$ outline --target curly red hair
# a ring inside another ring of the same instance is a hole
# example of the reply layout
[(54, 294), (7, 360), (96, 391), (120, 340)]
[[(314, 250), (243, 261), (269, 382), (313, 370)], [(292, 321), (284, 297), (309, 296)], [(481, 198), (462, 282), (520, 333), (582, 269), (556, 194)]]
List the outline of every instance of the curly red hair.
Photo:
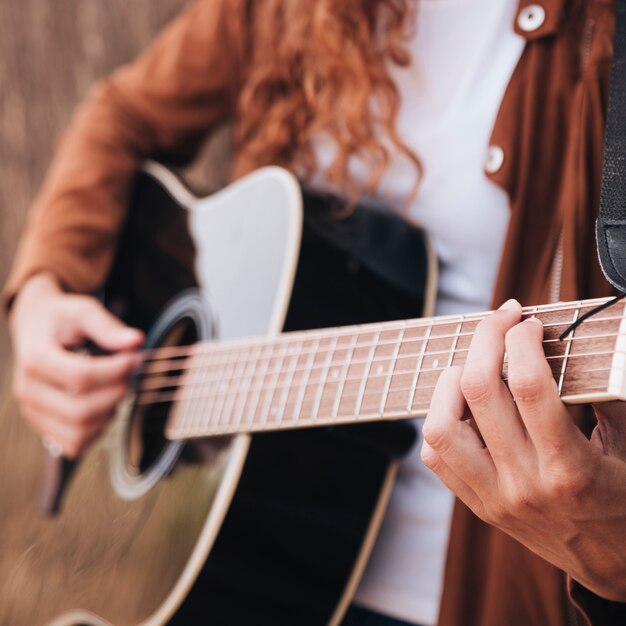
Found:
[[(388, 72), (389, 65), (407, 66), (411, 60), (405, 44), (414, 11), (414, 0), (266, 0), (250, 3), (250, 69), (240, 94), (235, 143), (238, 155), (236, 176), (268, 163), (291, 167), (306, 177), (317, 167), (312, 141), (321, 132), (333, 138), (337, 148), (334, 161), (325, 173), (329, 181), (351, 195), (374, 191), (390, 162), (389, 144), (415, 164), (417, 181), (420, 169), (418, 157), (405, 145), (397, 134), (395, 124), (400, 104), (399, 93)], [(349, 164), (353, 156), (358, 158), (368, 166), (369, 176), (364, 188), (350, 177)]]

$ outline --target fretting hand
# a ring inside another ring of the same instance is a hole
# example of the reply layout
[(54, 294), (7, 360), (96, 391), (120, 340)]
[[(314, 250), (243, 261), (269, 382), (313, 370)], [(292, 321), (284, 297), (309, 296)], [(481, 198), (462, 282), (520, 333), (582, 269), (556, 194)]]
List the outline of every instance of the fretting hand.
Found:
[[(578, 429), (561, 399), (542, 347), (543, 327), (539, 320), (532, 318), (521, 322), (521, 306), (515, 301), (510, 301), (478, 325), (464, 366), (447, 369), (439, 379), (424, 427), (423, 460), (458, 497), (485, 521), (501, 529), (599, 595), (611, 600), (626, 601), (626, 425), (626, 412), (620, 404), (600, 405), (597, 410), (599, 422), (590, 441)], [(505, 350), (508, 356), (508, 389), (501, 377)]]

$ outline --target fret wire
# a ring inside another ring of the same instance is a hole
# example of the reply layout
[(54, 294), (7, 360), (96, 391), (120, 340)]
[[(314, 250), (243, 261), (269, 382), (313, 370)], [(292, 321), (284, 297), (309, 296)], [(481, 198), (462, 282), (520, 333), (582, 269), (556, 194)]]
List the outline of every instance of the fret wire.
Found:
[[(420, 374), (426, 374), (436, 372), (443, 372), (448, 366), (443, 367), (433, 367), (420, 370)], [(412, 370), (402, 370), (394, 373), (395, 376), (414, 374), (416, 371)], [(362, 375), (346, 378), (346, 383), (350, 382), (350, 383), (362, 381)], [(383, 374), (372, 374), (368, 377), (368, 381), (375, 379), (388, 377), (387, 373)], [(260, 387), (253, 387), (250, 391), (262, 391), (270, 388), (268, 387), (258, 386)], [(599, 353), (592, 356), (608, 356), (613, 354), (611, 351), (606, 353)], [(279, 389), (289, 389), (287, 385), (275, 387)], [(587, 355), (572, 355), (572, 357), (579, 356), (589, 356)], [(380, 393), (380, 391), (368, 392), (371, 393)], [(412, 385), (411, 387), (402, 390), (412, 389)], [(562, 356), (554, 358), (563, 358)], [(593, 371), (591, 370), (583, 370), (586, 371)]]
[[(573, 337), (570, 341), (581, 341), (593, 339), (612, 338), (618, 338), (624, 334), (618, 332), (598, 335), (585, 335), (577, 337)], [(620, 317), (610, 318), (590, 319), (585, 322), (586, 328), (593, 322), (602, 322), (623, 320), (621, 316)], [(194, 366), (186, 368), (182, 368), (176, 365), (172, 365), (171, 369), (158, 371), (155, 373), (162, 373), (162, 371), (167, 371), (178, 370), (189, 371), (199, 366)], [(563, 343), (559, 338), (543, 339), (542, 344)], [(420, 342), (425, 337), (419, 337), (412, 339), (405, 339), (404, 345)], [(543, 328), (572, 325), (568, 322), (550, 325), (545, 324)], [(440, 335), (432, 338), (435, 339), (444, 339), (456, 337), (454, 335)], [(448, 354), (449, 350), (429, 352), (429, 355)], [(154, 378), (153, 372), (143, 376), (143, 380)], [(461, 333), (459, 337), (473, 336), (473, 333)], [(469, 348), (461, 348), (456, 351), (457, 354), (469, 350)], [(230, 362), (230, 360), (213, 363), (217, 365)], [(354, 347), (367, 347), (369, 344), (361, 344)], [(390, 345), (390, 342), (385, 342), (378, 345)], [(207, 350), (204, 354), (208, 353), (213, 351)], [(406, 356), (412, 356), (410, 353)]]
[(300, 341), (298, 350), (295, 354), (291, 354), (292, 360), (292, 366), (289, 370), (288, 376), (289, 376), (288, 382), (284, 385), (284, 389), (281, 395), (279, 407), (277, 410), (277, 421), (282, 423), (289, 393), (290, 392), (295, 374), (298, 361), (301, 355), (302, 349), (304, 342)]
[(431, 325), (427, 330), (422, 343), (418, 357), (417, 367), (416, 367), (409, 395), (410, 396), (407, 408), (407, 412), (411, 412), (417, 388), (418, 381), (427, 348), (427, 345), (431, 335), (433, 325)]
[(354, 416), (358, 416), (362, 405), (365, 391), (375, 352), (378, 345), (378, 341), (382, 332), (379, 330), (375, 332), (375, 338), (372, 342), (368, 357), (369, 365), (366, 363), (361, 379), (360, 390), (360, 396), (355, 404)]
[(334, 337), (331, 349), (327, 351), (327, 356), (323, 366), (325, 369), (322, 373), (314, 401), (314, 407), (311, 411), (313, 418), (319, 409), (328, 376), (330, 366), (330, 362), (335, 353), (338, 340), (338, 337)]
[[(206, 398), (204, 401), (192, 398), (188, 405), (188, 409), (190, 417), (190, 423), (191, 431), (193, 432), (200, 427), (200, 411), (199, 407), (201, 403), (205, 406), (211, 402), (211, 398)], [(205, 370), (207, 363), (211, 361), (211, 357), (212, 355), (206, 352), (199, 351), (194, 357), (198, 358), (198, 367), (195, 372), (192, 372), (190, 383), (192, 386), (196, 379), (200, 377)]]
[[(583, 370), (584, 373), (593, 373), (618, 371), (626, 373), (626, 369), (610, 367), (606, 368), (592, 368), (587, 370)], [(434, 389), (436, 385), (428, 385), (430, 386), (421, 387), (419, 391), (429, 391)], [(409, 391), (412, 387), (403, 387), (396, 390), (399, 392)], [(428, 370), (431, 371), (436, 371), (440, 373), (444, 371), (445, 368), (439, 368), (436, 370)], [(163, 399), (162, 402), (170, 402), (172, 398), (168, 397), (167, 399)], [(593, 389), (602, 389), (606, 390), (606, 385), (600, 387), (596, 387)], [(582, 394), (586, 388), (584, 388), (576, 393), (578, 395)], [(503, 382), (508, 382), (508, 377), (502, 377)], [(356, 397), (360, 394), (352, 394), (352, 397)], [(368, 393), (378, 393), (376, 390)], [(154, 404), (157, 402), (150, 402), (150, 404)], [(406, 409), (402, 409), (406, 413)], [(553, 374), (553, 379), (556, 381)], [(353, 379), (358, 381), (358, 378)], [(142, 404), (140, 401), (138, 404)]]
[[(191, 413), (189, 409), (189, 401), (185, 401), (185, 387), (179, 383), (173, 394), (174, 398), (176, 414), (176, 419), (181, 421), (185, 426), (189, 433), (193, 431), (193, 422)], [(183, 382), (187, 381), (188, 376), (193, 376), (193, 370), (189, 370), (183, 373), (180, 379)], [(189, 357), (185, 360), (193, 359), (198, 357), (194, 355)]]
[[(142, 391), (164, 387), (176, 386), (178, 379), (171, 377), (158, 377), (145, 377), (143, 381), (149, 381), (155, 386), (147, 385), (141, 385), (137, 388)], [(544, 340), (544, 343), (556, 342), (565, 344), (569, 341), (594, 341), (600, 339), (610, 339), (617, 338), (620, 334), (602, 334), (604, 335), (585, 336), (575, 337), (562, 341), (558, 339), (552, 340)], [(570, 358), (608, 354), (604, 352), (602, 353), (586, 353), (570, 354)], [(196, 384), (205, 384), (219, 379), (209, 378), (205, 377), (198, 380)], [(449, 353), (447, 351), (429, 351), (427, 356), (435, 356)], [(465, 352), (468, 352), (469, 348), (457, 348), (453, 356), (458, 356)], [(418, 356), (421, 352), (421, 347), (419, 352), (411, 353), (404, 353), (401, 358), (409, 358), (414, 356)], [(549, 360), (563, 358), (563, 355), (550, 355), (545, 358)], [(358, 364), (365, 363), (367, 360), (355, 360), (351, 364)], [(373, 358), (375, 363), (383, 360), (387, 360), (388, 356), (380, 359)], [(360, 344), (356, 348), (365, 346), (368, 344)], [(435, 336), (434, 340), (442, 338), (440, 336)], [(195, 367), (186, 371), (191, 371), (199, 368)], [(612, 351), (611, 354), (621, 352)], [(407, 345), (406, 339), (403, 345)], [(320, 367), (314, 365), (313, 368)], [(419, 338), (420, 341), (425, 338)], [(303, 371), (303, 368), (297, 371)], [(169, 384), (161, 384), (164, 382)], [(179, 378), (182, 379), (184, 375)]]
[[(220, 426), (223, 406), (226, 402), (234, 368), (236, 364), (236, 358), (223, 365), (224, 367), (217, 367), (215, 363), (211, 364), (211, 368), (220, 372), (218, 376), (212, 380), (210, 384), (214, 390), (215, 399), (211, 406), (207, 408), (205, 420), (217, 430)], [(204, 385), (201, 379), (196, 385)]]
[[(565, 347), (565, 351), (563, 357), (563, 361), (561, 365), (561, 370), (557, 387), (559, 395), (561, 394), (565, 376), (569, 354), (571, 350), (572, 342), (573, 336), (574, 338), (575, 329), (572, 329), (567, 338), (567, 342)], [(580, 308), (576, 308), (574, 314), (572, 324), (576, 322), (580, 313)]]
[(398, 356), (406, 330), (406, 325), (405, 323), (401, 329), (400, 329), (392, 357), (392, 362), (390, 362), (389, 373), (388, 373), (384, 388), (384, 392), (381, 397), (380, 410), (383, 414), (387, 400), (397, 361)]
[[(176, 378), (176, 382), (172, 385), (174, 389), (171, 393), (173, 397), (171, 401), (173, 404), (171, 417), (168, 421), (171, 419), (184, 434), (186, 429), (188, 428), (188, 416), (186, 412), (181, 409), (182, 402), (185, 388), (178, 382), (184, 380), (185, 372)], [(136, 403), (144, 393), (138, 386), (135, 392), (136, 396), (135, 399)], [(191, 357), (188, 357), (184, 360), (187, 360)], [(158, 390), (153, 393), (159, 393)]]
[[(423, 369), (417, 371), (413, 368), (394, 372), (394, 376), (413, 374), (424, 374), (444, 371), (447, 367), (432, 367)], [(601, 352), (575, 354), (570, 353), (569, 360), (576, 358), (611, 356), (617, 353), (622, 354), (626, 354), (626, 352), (620, 351), (607, 351)], [(385, 377), (389, 374), (370, 374), (368, 380)], [(350, 378), (346, 378), (346, 382), (362, 381), (362, 375)], [(563, 359), (564, 355), (554, 355), (546, 359)], [(263, 377), (259, 374), (255, 374), (248, 378), (250, 384), (255, 377)], [(266, 389), (263, 387), (252, 387), (250, 391), (256, 391)], [(384, 358), (379, 360), (389, 360), (389, 356)], [(193, 388), (193, 384), (184, 388)], [(206, 387), (202, 383), (199, 387)], [(377, 361), (373, 359), (373, 364)], [(267, 372), (268, 375), (273, 372)], [(151, 391), (146, 393), (152, 393)], [(364, 363), (365, 361), (360, 362)]]
[[(381, 331), (392, 329), (398, 321), (384, 323), (355, 325), (325, 329), (318, 329), (306, 331), (294, 331), (280, 335), (275, 341), (289, 341), (298, 335), (302, 336), (306, 339), (323, 338), (327, 338), (330, 332), (338, 333), (342, 335), (357, 333), (373, 332), (374, 327), (380, 327)], [(532, 314), (540, 314), (561, 312), (566, 313), (580, 305), (580, 301), (553, 305), (544, 305), (522, 308), (522, 317)], [(425, 328), (432, 324), (440, 325), (451, 325), (458, 321), (459, 315), (451, 315), (432, 318), (418, 318), (407, 320), (408, 328)], [(257, 337), (259, 338), (241, 340), (239, 339), (220, 342), (223, 349), (227, 350), (241, 343), (262, 342), (266, 341), (267, 337)], [(480, 321), (495, 311), (484, 311), (465, 314), (465, 321)], [(161, 351), (165, 354), (175, 353), (186, 348), (184, 345), (180, 347), (162, 347), (144, 351), (148, 354)], [(582, 307), (590, 309), (612, 299), (608, 297), (582, 301)], [(195, 345), (204, 345), (208, 346), (215, 345), (215, 342), (203, 342)], [(599, 322), (608, 319), (621, 319), (621, 316), (616, 318), (597, 318)], [(593, 322), (596, 318), (593, 318), (588, 321)], [(615, 306), (620, 307), (619, 301)], [(170, 357), (161, 357), (157, 360)]]
[(267, 422), (270, 416), (270, 410), (272, 406), (274, 396), (277, 388), (277, 384), (282, 370), (282, 365), (289, 346), (289, 344), (285, 343), (282, 344), (283, 350), (278, 355), (279, 361), (279, 365), (273, 373), (270, 373), (271, 377), (269, 387), (269, 391), (265, 399), (263, 404), (261, 421), (264, 423)]
[(462, 316), (461, 320), (457, 326), (456, 337), (454, 338), (452, 346), (450, 352), (450, 356), (448, 362), (447, 367), (451, 367), (456, 350), (459, 339), (462, 326), (464, 322), (465, 316)]
[(224, 376), (217, 386), (218, 391), (224, 390), (221, 394), (223, 398), (221, 402), (216, 402), (211, 410), (212, 416), (207, 415), (207, 419), (211, 419), (212, 422), (214, 414), (216, 418), (216, 424), (219, 426), (221, 422), (223, 409), (228, 397), (230, 396), (230, 388), (234, 378), (233, 374), (237, 363), (237, 359), (234, 359), (224, 370)]
[[(377, 421), (382, 417), (387, 419), (406, 418), (405, 410), (399, 407), (390, 410), (387, 414), (382, 416), (378, 413), (374, 412), (372, 413), (362, 414), (357, 417), (350, 413), (342, 414), (336, 417), (324, 414), (319, 416), (314, 420), (309, 418), (301, 420), (298, 424), (290, 423), (287, 428), (292, 429), (298, 426), (307, 427), (338, 424), (352, 424), (367, 421)], [(426, 415), (429, 409), (429, 402), (424, 401), (419, 403), (413, 409), (414, 414), (413, 419), (423, 419)], [(272, 424), (264, 424), (254, 423), (248, 432), (258, 432), (272, 430), (281, 430)], [(602, 394), (605, 390), (604, 387), (592, 386), (581, 389), (581, 394), (598, 393)], [(240, 431), (234, 429), (225, 429), (217, 434), (219, 435), (236, 433)]]
[(274, 344), (267, 344), (261, 353), (268, 356), (262, 356), (257, 363), (257, 368), (255, 368), (255, 373), (260, 363), (262, 370), (258, 375), (261, 380), (261, 385), (258, 389), (254, 389), (254, 404), (249, 404), (248, 412), (246, 416), (246, 420), (249, 424), (253, 424), (256, 422), (255, 418), (258, 405), (263, 388), (262, 386), (267, 374), (267, 370), (269, 369), (272, 356), (274, 349)]
[[(203, 403), (196, 404), (195, 427), (197, 433), (203, 426), (203, 417), (206, 417), (207, 427), (210, 426), (213, 430), (217, 430), (218, 425), (213, 423), (214, 413), (214, 408), (219, 396), (219, 384), (223, 382), (223, 378), (217, 378), (212, 380), (207, 389), (212, 389), (214, 390), (212, 398)], [(202, 385), (203, 383), (201, 378), (196, 377), (194, 385)], [(214, 367), (214, 365), (209, 358), (208, 365), (209, 368)], [(207, 366), (205, 364), (205, 372)]]
[[(241, 397), (240, 401), (237, 405), (237, 408), (234, 414), (237, 418), (237, 426), (240, 425), (243, 420), (245, 407), (249, 397), (249, 393), (253, 378), (253, 374), (249, 376), (245, 375), (244, 380), (244, 388), (241, 392)], [(247, 363), (246, 371), (251, 370), (252, 374), (257, 367), (259, 358), (262, 352), (262, 348), (256, 345), (255, 357)]]
[(341, 403), (347, 377), (354, 353), (356, 344), (359, 336), (356, 334), (352, 336), (352, 340), (347, 352), (344, 365), (342, 369), (342, 381), (338, 386), (333, 406), (332, 414), (337, 415)]
[(245, 357), (237, 361), (236, 368), (233, 369), (233, 373), (228, 390), (228, 398), (223, 407), (218, 423), (221, 423), (223, 419), (228, 423), (230, 423), (233, 409), (238, 394), (240, 390), (242, 379), (242, 374), (245, 369), (247, 358), (249, 355), (249, 350), (245, 349), (239, 353)]
[[(597, 339), (616, 339), (624, 334), (618, 332), (598, 335), (584, 335), (572, 338), (571, 341), (581, 341)], [(184, 369), (178, 366), (173, 367), (170, 371), (179, 369), (185, 373), (202, 366), (195, 365)], [(142, 381), (151, 381), (158, 377), (150, 371), (144, 375)], [(416, 343), (423, 340), (424, 336), (413, 339), (405, 339), (402, 345), (407, 345), (412, 343)], [(543, 339), (542, 344), (564, 343), (558, 338), (551, 339)], [(443, 354), (448, 354), (448, 350), (428, 352), (428, 356), (433, 356)], [(455, 335), (438, 335), (432, 339), (447, 339)], [(174, 378), (162, 377), (158, 379), (169, 381), (173, 384), (177, 381)], [(469, 350), (469, 348), (460, 348), (455, 351), (456, 355)], [(622, 318), (605, 319), (596, 321), (612, 321), (621, 320)], [(367, 347), (369, 344), (357, 344), (354, 348)], [(462, 333), (458, 336), (462, 337), (473, 335), (473, 333)], [(419, 353), (405, 353), (405, 356), (414, 356)], [(569, 325), (569, 321), (562, 324), (557, 325), (562, 326)], [(388, 341), (378, 345), (390, 345)], [(216, 365), (227, 362), (223, 361), (218, 363), (212, 363)], [(589, 324), (593, 320), (589, 320), (585, 323)], [(210, 354), (206, 352), (198, 355), (203, 354)], [(271, 344), (262, 344), (266, 346)], [(307, 354), (305, 351), (303, 354)], [(196, 358), (195, 362), (198, 362)]]
[[(301, 381), (299, 392), (297, 398), (297, 403), (295, 407), (294, 406), (293, 420), (296, 421), (300, 420), (301, 416), (300, 415), (307, 387), (311, 376), (312, 368), (317, 353), (316, 351), (312, 351), (309, 356), (309, 360), (305, 369), (306, 380)], [(316, 339), (314, 344), (317, 351), (320, 345), (320, 339)]]
[[(271, 339), (272, 343), (288, 342), (301, 336), (305, 339), (328, 338), (332, 333), (340, 336), (373, 332), (372, 327), (376, 325), (363, 324), (359, 326), (349, 326), (284, 333)], [(252, 339), (212, 342), (200, 342), (192, 346), (199, 351), (206, 350), (214, 352), (227, 352), (243, 344), (264, 343), (268, 341), (267, 337), (260, 337)], [(430, 324), (438, 326), (446, 326), (458, 323), (459, 315), (443, 316), (444, 317), (406, 320), (407, 328), (427, 328)], [(574, 306), (568, 306), (549, 310), (536, 306), (525, 308), (522, 317), (544, 313), (562, 312), (566, 313), (572, 310)], [(493, 311), (482, 313), (469, 313), (464, 316), (466, 322), (479, 322)], [(144, 351), (144, 354), (149, 354), (155, 350), (161, 350), (167, 353), (178, 350), (186, 350), (185, 355), (190, 355), (189, 346), (181, 346), (177, 348), (173, 347), (159, 348)], [(620, 316), (612, 317), (594, 317), (586, 321), (587, 325), (599, 322), (621, 320), (624, 312)], [(385, 322), (380, 330), (393, 330), (393, 325), (398, 324), (398, 320), (393, 322)], [(567, 322), (552, 322), (543, 326), (547, 328), (561, 326), (565, 326)], [(591, 309), (596, 301), (591, 300), (583, 302), (583, 308)], [(171, 357), (162, 357), (158, 359), (146, 359), (146, 362), (166, 359)], [(440, 338), (447, 338), (455, 335), (439, 335)], [(600, 303), (607, 301), (611, 298), (598, 299)], [(616, 303), (616, 307), (620, 308), (620, 303)], [(467, 336), (474, 333), (466, 333)]]

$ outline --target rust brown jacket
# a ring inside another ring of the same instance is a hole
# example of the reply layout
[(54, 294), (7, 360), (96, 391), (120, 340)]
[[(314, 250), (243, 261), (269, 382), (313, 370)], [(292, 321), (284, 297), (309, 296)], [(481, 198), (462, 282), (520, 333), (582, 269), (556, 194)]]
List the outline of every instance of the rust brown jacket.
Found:
[[(254, 59), (255, 34), (264, 25), (243, 18), (249, 0), (200, 0), (183, 12), (140, 58), (96, 86), (76, 114), (63, 139), (32, 213), (4, 294), (6, 306), (28, 277), (42, 270), (53, 272), (69, 291), (94, 292), (105, 280), (124, 213), (127, 191), (139, 162), (146, 157), (182, 160), (191, 158), (199, 140), (226, 119), (236, 125), (247, 113), (238, 106), (239, 87)], [(528, 41), (508, 87), (490, 141), (505, 152), (501, 168), (488, 175), (509, 194), (511, 219), (494, 297), (496, 304), (514, 296), (524, 304), (544, 303), (556, 296), (564, 300), (607, 295), (610, 291), (598, 268), (594, 246), (594, 220), (598, 204), (605, 114), (614, 22), (612, 0), (520, 0), (518, 16), (534, 4), (545, 10), (545, 20), (535, 21), (531, 30), (521, 29), (518, 20), (511, 26)], [(567, 594), (565, 576), (498, 530), (485, 525), (458, 502), (453, 520), (439, 626), (564, 626), (577, 623), (626, 624), (624, 605), (606, 602), (573, 584)], [(562, 248), (562, 273), (552, 271), (560, 240)], [(570, 600), (573, 595), (585, 617), (577, 616)]]

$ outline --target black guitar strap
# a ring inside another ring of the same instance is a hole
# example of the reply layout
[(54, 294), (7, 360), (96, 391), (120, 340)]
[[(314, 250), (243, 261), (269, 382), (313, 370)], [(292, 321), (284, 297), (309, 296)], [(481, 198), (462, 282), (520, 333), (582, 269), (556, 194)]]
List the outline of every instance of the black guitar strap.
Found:
[(622, 292), (626, 292), (626, 0), (615, 0), (616, 20), (614, 38), (614, 51), (611, 71), (610, 88), (605, 135), (604, 158), (601, 186), (600, 211), (596, 226), (597, 245), (600, 263), (603, 271), (609, 282)]

